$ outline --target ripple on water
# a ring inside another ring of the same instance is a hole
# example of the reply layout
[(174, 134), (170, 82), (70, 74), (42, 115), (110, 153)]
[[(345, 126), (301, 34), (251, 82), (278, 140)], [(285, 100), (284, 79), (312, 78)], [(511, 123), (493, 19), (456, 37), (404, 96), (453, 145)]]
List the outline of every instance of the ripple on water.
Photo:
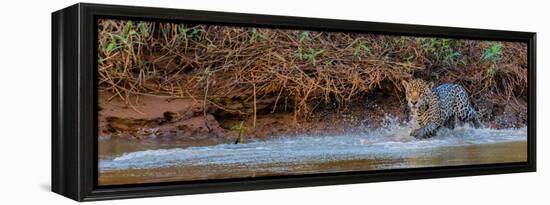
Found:
[(177, 166), (224, 165), (242, 165), (251, 166), (278, 163), (301, 163), (310, 161), (319, 162), (337, 160), (372, 159), (381, 158), (399, 158), (417, 153), (428, 152), (434, 148), (448, 147), (481, 144), (491, 144), (504, 142), (523, 141), (527, 140), (527, 128), (513, 129), (475, 129), (468, 127), (458, 127), (454, 130), (441, 130), (436, 137), (424, 140), (416, 140), (408, 135), (411, 128), (395, 126), (363, 133), (332, 136), (283, 136), (261, 141), (253, 141), (243, 144), (222, 144), (209, 146), (182, 148), (146, 150), (126, 153), (112, 159), (99, 160), (99, 167), (101, 171), (132, 169), (144, 169)]

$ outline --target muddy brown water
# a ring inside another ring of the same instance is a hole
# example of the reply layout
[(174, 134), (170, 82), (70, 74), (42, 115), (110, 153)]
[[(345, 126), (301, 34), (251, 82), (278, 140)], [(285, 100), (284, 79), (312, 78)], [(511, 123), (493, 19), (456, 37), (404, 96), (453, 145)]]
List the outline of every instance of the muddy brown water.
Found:
[(432, 150), (430, 154), (420, 154), (416, 157), (397, 159), (379, 159), (345, 160), (325, 162), (317, 162), (299, 163), (290, 165), (286, 164), (273, 164), (255, 167), (251, 167), (240, 165), (213, 165), (139, 169), (130, 169), (101, 172), (99, 179), (99, 184), (104, 185), (145, 183), (179, 181), (188, 181), (214, 179), (239, 178), (269, 176), (343, 172), (352, 171), (378, 170), (383, 169), (446, 166), (516, 162), (527, 161), (527, 145), (525, 141), (518, 142), (510, 142), (482, 145), (472, 145), (449, 148), (440, 148)]
[(99, 171), (99, 185), (106, 185), (199, 180), (255, 177), (357, 171), (443, 166), (502, 163), (511, 162), (522, 162), (527, 160), (526, 128), (516, 129), (485, 129), (461, 128), (451, 131), (445, 131), (436, 137), (426, 140), (417, 140), (407, 136), (408, 130), (404, 128), (395, 128), (338, 136), (296, 136), (278, 137), (266, 140), (250, 141), (244, 144), (226, 144), (210, 145), (190, 144), (183, 142), (133, 142), (112, 140), (100, 142)]

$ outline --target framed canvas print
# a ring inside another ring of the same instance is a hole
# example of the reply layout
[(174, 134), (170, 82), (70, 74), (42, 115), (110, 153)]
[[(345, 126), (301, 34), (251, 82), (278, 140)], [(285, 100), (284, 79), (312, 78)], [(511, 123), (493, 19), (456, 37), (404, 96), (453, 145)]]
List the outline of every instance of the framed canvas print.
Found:
[(173, 9), (89, 4), (78, 4), (52, 13), (52, 191), (79, 201), (293, 187), (535, 171), (535, 44), (536, 33), (292, 17)]

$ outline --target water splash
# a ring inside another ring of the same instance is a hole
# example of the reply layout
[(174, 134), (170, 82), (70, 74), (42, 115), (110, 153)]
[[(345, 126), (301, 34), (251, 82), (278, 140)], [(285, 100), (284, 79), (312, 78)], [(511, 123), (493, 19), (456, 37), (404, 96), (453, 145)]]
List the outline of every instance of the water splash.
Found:
[(471, 145), (476, 144), (490, 144), (503, 142), (522, 141), (527, 140), (527, 128), (513, 129), (490, 129), (486, 128), (476, 129), (467, 126), (459, 127), (453, 130), (444, 129), (440, 130), (437, 136), (426, 140), (417, 140), (409, 136), (411, 128), (407, 125), (403, 125), (391, 118), (387, 118), (387, 126), (369, 132), (332, 136), (282, 136), (261, 141), (254, 141), (244, 144), (223, 144), (210, 146), (182, 148), (148, 150), (126, 153), (113, 159), (99, 160), (99, 167), (100, 171), (156, 168), (178, 166), (225, 165), (254, 166), (279, 163), (287, 163), (322, 162), (338, 160), (389, 158), (397, 159), (423, 152), (428, 152), (435, 148)]

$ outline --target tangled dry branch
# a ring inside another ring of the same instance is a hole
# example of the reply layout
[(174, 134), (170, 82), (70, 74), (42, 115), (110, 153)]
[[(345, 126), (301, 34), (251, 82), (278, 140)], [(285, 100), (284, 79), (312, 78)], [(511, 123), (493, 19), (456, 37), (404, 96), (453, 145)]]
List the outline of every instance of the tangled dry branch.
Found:
[(343, 109), (358, 96), (381, 90), (401, 98), (403, 91), (400, 80), (412, 78), (422, 78), (439, 83), (448, 82), (459, 83), (468, 90), (475, 102), (487, 100), (493, 103), (503, 105), (510, 101), (527, 100), (527, 49), (524, 43), (379, 35), (366, 34), (310, 31), (166, 23), (162, 22), (137, 22), (121, 20), (99, 20), (99, 89), (113, 93), (113, 97), (121, 97), (130, 105), (135, 104), (130, 97), (134, 95), (148, 95), (198, 99), (230, 114), (254, 116), (259, 112), (271, 112), (286, 111), (293, 112), (296, 118), (307, 115), (319, 104), (334, 104)]

